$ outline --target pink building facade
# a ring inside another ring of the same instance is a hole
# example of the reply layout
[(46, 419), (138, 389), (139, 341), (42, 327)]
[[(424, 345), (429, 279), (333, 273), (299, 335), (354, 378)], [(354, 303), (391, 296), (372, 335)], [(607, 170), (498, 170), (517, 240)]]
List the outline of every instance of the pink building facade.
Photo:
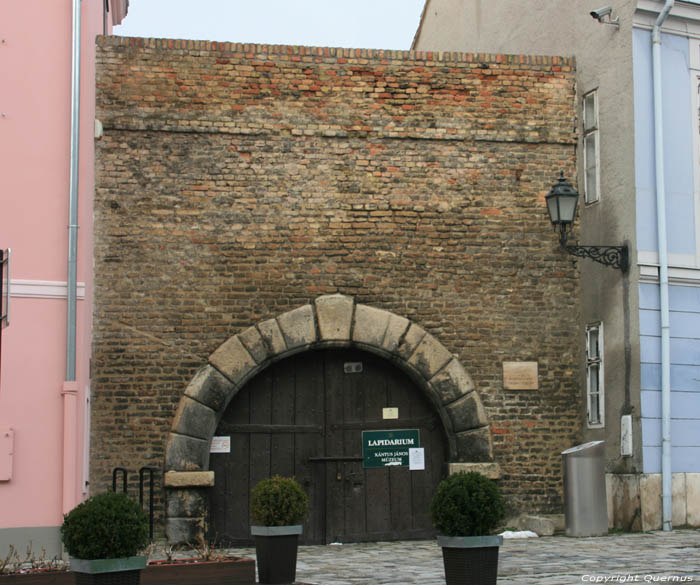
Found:
[[(88, 494), (90, 367), (92, 296), (92, 208), (94, 184), (95, 98), (95, 36), (110, 33), (126, 14), (129, 0), (11, 0), (0, 3), (0, 161), (0, 249), (11, 249), (9, 311), (9, 325), (2, 330), (0, 385), (0, 557), (4, 557), (11, 544), (23, 554), (30, 542), (36, 556), (61, 554), (59, 530), (63, 515)], [(73, 73), (76, 53), (80, 53), (79, 109), (75, 107)], [(77, 234), (77, 252), (69, 253), (69, 233)], [(77, 200), (77, 224), (70, 214), (70, 199)], [(76, 259), (75, 279), (69, 275), (69, 255)]]

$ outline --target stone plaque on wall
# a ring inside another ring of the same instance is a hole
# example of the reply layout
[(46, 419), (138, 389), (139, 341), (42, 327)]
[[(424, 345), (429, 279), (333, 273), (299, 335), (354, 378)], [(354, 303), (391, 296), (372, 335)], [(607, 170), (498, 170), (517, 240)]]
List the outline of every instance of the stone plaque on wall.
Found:
[(538, 390), (538, 362), (503, 362), (503, 379), (504, 389), (509, 390)]

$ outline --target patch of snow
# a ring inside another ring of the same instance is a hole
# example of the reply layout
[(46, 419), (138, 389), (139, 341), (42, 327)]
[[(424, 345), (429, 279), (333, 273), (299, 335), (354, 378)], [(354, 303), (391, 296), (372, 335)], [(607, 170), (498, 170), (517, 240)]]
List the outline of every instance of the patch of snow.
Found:
[(504, 539), (516, 539), (533, 538), (537, 538), (538, 534), (532, 531), (527, 530), (525, 531), (506, 531), (500, 534)]

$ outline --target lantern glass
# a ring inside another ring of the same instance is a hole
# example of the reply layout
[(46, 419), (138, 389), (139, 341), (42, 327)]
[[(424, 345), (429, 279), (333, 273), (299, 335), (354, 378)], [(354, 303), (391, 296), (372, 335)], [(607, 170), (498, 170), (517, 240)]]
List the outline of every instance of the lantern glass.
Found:
[(572, 224), (575, 218), (578, 199), (578, 193), (562, 176), (552, 188), (546, 198), (546, 202), (550, 219), (554, 225), (565, 224)]
[(559, 195), (558, 199), (559, 215), (559, 221), (562, 223), (573, 223), (575, 217), (578, 198), (578, 194), (575, 192), (572, 194)]
[(551, 194), (546, 197), (547, 207), (551, 223), (556, 225), (560, 222), (559, 202), (558, 197), (552, 196)]

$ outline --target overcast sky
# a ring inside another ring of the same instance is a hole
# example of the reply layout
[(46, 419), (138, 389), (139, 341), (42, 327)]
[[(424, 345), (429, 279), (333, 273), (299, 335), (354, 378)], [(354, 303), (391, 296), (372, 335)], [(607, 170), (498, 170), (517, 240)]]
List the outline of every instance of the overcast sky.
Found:
[(114, 29), (115, 34), (129, 36), (194, 39), (238, 42), (360, 48), (409, 49), (418, 26), (425, 0), (130, 0), (128, 14), (123, 23)]

